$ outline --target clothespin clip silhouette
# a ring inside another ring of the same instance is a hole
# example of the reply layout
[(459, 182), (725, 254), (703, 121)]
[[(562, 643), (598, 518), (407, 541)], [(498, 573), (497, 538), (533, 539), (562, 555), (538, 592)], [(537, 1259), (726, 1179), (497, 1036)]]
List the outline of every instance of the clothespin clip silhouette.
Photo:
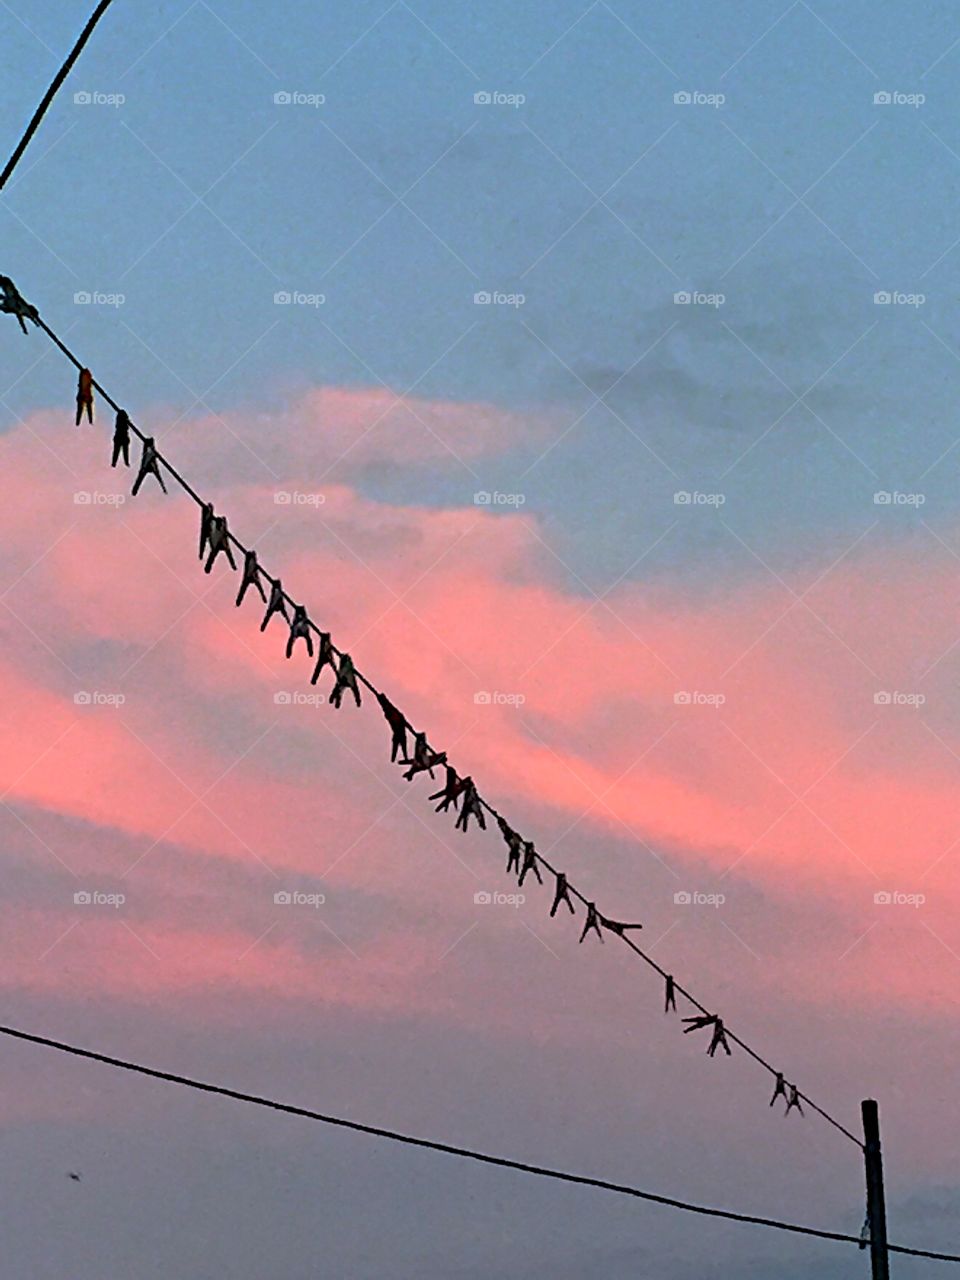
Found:
[(668, 1012), (672, 1009), (675, 1013), (677, 1010), (674, 979), (671, 975), (667, 975), (665, 982), (665, 1000), (664, 1013)]
[(76, 401), (76, 426), (80, 425), (84, 409), (87, 413), (88, 421), (91, 425), (94, 421), (93, 388), (93, 378), (91, 372), (88, 368), (81, 368), (78, 377), (78, 385)]
[(260, 571), (255, 550), (248, 550), (245, 554), (242, 579), (236, 602), (237, 607), (241, 605), (247, 590), (251, 586), (255, 587), (264, 603), (267, 599), (260, 578)]
[(115, 469), (121, 456), (126, 467), (130, 466), (129, 450), (130, 446), (130, 423), (126, 410), (119, 409), (116, 416), (113, 439), (113, 449), (111, 466)]
[(428, 772), (431, 779), (435, 778), (433, 769), (446, 764), (447, 757), (445, 752), (437, 753), (429, 746), (425, 733), (415, 733), (413, 753), (411, 759), (403, 759), (401, 763), (409, 766), (403, 776), (405, 780), (410, 781), (420, 772)]
[(227, 520), (225, 516), (214, 516), (209, 534), (209, 553), (205, 568), (205, 573), (210, 574), (217, 556), (221, 553), (225, 554), (232, 569), (236, 570), (237, 566), (231, 548)]
[(644, 928), (641, 923), (626, 923), (612, 920), (600, 915), (600, 924), (605, 928), (623, 938), (627, 930)]
[(456, 772), (451, 765), (445, 764), (445, 782), (441, 790), (429, 796), (429, 800), (439, 800), (435, 812), (446, 812), (452, 804), (456, 810), (460, 794), (463, 789), (463, 785)]
[(215, 517), (214, 507), (212, 503), (204, 503), (201, 508), (199, 542), (199, 560), (202, 562), (209, 545)]
[(523, 842), (523, 860), (519, 876), (518, 884), (522, 886), (527, 874), (533, 872), (539, 884), (543, 884), (543, 880), (539, 869), (536, 851), (532, 842)]
[(565, 903), (568, 907), (571, 914), (575, 914), (575, 908), (570, 895), (568, 881), (565, 873), (559, 871), (556, 875), (555, 897), (549, 913), (551, 918), (554, 918), (561, 903)]
[(455, 826), (466, 833), (470, 817), (474, 818), (482, 830), (486, 829), (485, 817), (479, 795), (471, 777), (467, 776), (461, 783), (462, 805)]
[(604, 942), (600, 929), (601, 918), (593, 902), (587, 902), (587, 914), (583, 929), (579, 941), (582, 945), (589, 931), (593, 930), (601, 942)]
[(311, 684), (315, 685), (325, 667), (330, 666), (336, 678), (337, 668), (330, 633), (324, 632), (320, 633), (318, 659), (311, 680)]
[(11, 314), (15, 315), (24, 334), (28, 333), (24, 318), (30, 319), (35, 325), (40, 324), (37, 309), (22, 298), (12, 280), (8, 277), (0, 275), (0, 289), (2, 293), (0, 300), (0, 312)]
[(793, 1085), (788, 1085), (782, 1073), (777, 1072), (775, 1089), (769, 1104), (772, 1108), (778, 1097), (782, 1097), (786, 1104), (785, 1116), (789, 1114), (791, 1110), (797, 1109), (800, 1115), (804, 1115), (797, 1087)]
[(159, 467), (159, 458), (153, 438), (147, 437), (142, 441), (142, 451), (139, 471), (132, 489), (132, 495), (136, 496), (146, 476), (151, 474), (157, 479), (163, 492), (167, 492)]
[(718, 1048), (723, 1048), (728, 1056), (731, 1056), (731, 1051), (727, 1042), (724, 1026), (721, 1018), (715, 1015), (708, 1014), (682, 1019), (687, 1025), (684, 1030), (684, 1034), (710, 1026), (713, 1030), (711, 1041), (707, 1051), (708, 1056), (714, 1057)]
[(340, 655), (339, 668), (337, 672), (336, 682), (329, 698), (329, 702), (339, 710), (344, 692), (349, 691), (353, 693), (357, 706), (361, 706), (361, 697), (357, 681), (357, 673), (351, 658), (348, 654), (344, 653)]
[(396, 762), (399, 753), (402, 761), (406, 762), (407, 750), (407, 730), (410, 726), (403, 715), (390, 701), (383, 693), (377, 693), (378, 702), (392, 732), (391, 749), (391, 763)]
[(871, 1238), (869, 1211), (865, 1217), (859, 1236), (858, 1247), (859, 1250), (864, 1250), (869, 1246)]
[(264, 632), (273, 616), (278, 613), (282, 615), (285, 621), (290, 622), (286, 606), (281, 580), (271, 581), (271, 587), (268, 605), (259, 629)]
[(298, 604), (294, 606), (294, 614), (291, 624), (286, 649), (286, 656), (288, 660), (292, 655), (293, 647), (298, 638), (304, 639), (308, 652), (308, 656), (313, 657), (313, 642), (309, 620), (304, 606)]
[(523, 850), (523, 841), (520, 835), (510, 827), (502, 817), (498, 816), (498, 825), (508, 847), (507, 873), (515, 872), (519, 877), (521, 870), (521, 854)]

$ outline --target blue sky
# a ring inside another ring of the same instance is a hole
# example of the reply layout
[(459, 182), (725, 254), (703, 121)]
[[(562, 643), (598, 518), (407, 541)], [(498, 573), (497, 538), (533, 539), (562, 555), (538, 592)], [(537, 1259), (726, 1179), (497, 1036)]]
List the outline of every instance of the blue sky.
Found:
[[(288, 417), (313, 389), (408, 393), (442, 405), (489, 405), (508, 425), (496, 448), (332, 461), (324, 476), (379, 512), (465, 513), (478, 489), (522, 495), (540, 545), (538, 565), (510, 562), (505, 578), (584, 602), (613, 589), (704, 608), (787, 581), (798, 591), (861, 546), (885, 564), (948, 562), (954, 554), (960, 384), (960, 123), (960, 14), (935, 0), (729, 0), (442, 3), (437, 0), (218, 5), (201, 0), (138, 6), (115, 0), (0, 200), (0, 266), (143, 426), (178, 421), (193, 454), (209, 467), (216, 422), (229, 419), (254, 451), (293, 448)], [(18, 1117), (14, 1084), (3, 1108), (12, 1152), (2, 1174), (21, 1275), (138, 1275), (317, 1275), (316, 1247), (334, 1251), (333, 1274), (434, 1276), (627, 1274), (783, 1276), (827, 1280), (854, 1265), (819, 1245), (778, 1244), (566, 1194), (433, 1167), (428, 1162), (234, 1116), (225, 1104), (186, 1101), (170, 1125), (139, 1116), (147, 1086), (118, 1084), (120, 1123), (71, 1118), (50, 1100), (100, 1088), (101, 1076), (31, 1057), (45, 1105)], [(164, 992), (153, 1024), (145, 1006), (78, 1005), (27, 982), (12, 1004), (24, 1021), (154, 1059), (178, 1045), (172, 1066), (292, 1094), (494, 1148), (521, 1137), (532, 1155), (658, 1189), (858, 1231), (860, 1172), (849, 1156), (813, 1184), (828, 1144), (800, 1138), (804, 1202), (777, 1132), (722, 1158), (704, 1128), (716, 1113), (698, 1097), (674, 1145), (647, 1109), (630, 1114), (647, 1131), (640, 1160), (617, 1110), (632, 1105), (624, 1075), (604, 1076), (567, 1142), (550, 1131), (578, 1097), (593, 1057), (563, 1040), (570, 1008), (539, 1044), (514, 1023), (486, 1038), (432, 1010), (340, 1011), (325, 1071), (299, 1065), (315, 1034), (284, 1004), (272, 1044), (234, 1008), (226, 1052)], [(831, 975), (819, 972), (806, 1015), (823, 1038), (813, 1050), (799, 1030), (779, 1028), (783, 1044), (840, 1089), (869, 1060), (898, 1102), (910, 1080), (909, 1036), (925, 1036), (930, 1096), (939, 1097), (951, 1031), (872, 1007), (853, 1015), (865, 1061), (856, 1063), (824, 1000)], [(78, 0), (0, 5), (0, 114), (9, 151), (87, 13)], [(10, 326), (0, 344), (0, 428), (8, 437), (73, 399), (73, 370)], [(833, 937), (832, 901), (793, 893), (788, 870), (772, 896), (742, 886), (743, 910), (795, 980), (807, 933)], [(892, 1188), (902, 1235), (932, 1237), (950, 1221), (942, 1168), (925, 1162), (907, 1112), (893, 1123), (909, 1156)], [(69, 1168), (71, 1143), (97, 1164), (119, 1215), (77, 1256), (105, 1190), (46, 1189), (50, 1160)], [(189, 741), (242, 736), (246, 706), (234, 704), (205, 718), (171, 710)], [(604, 833), (599, 862), (609, 884), (635, 869), (622, 833)], [(592, 1027), (605, 1035), (623, 1010), (592, 976), (570, 998), (601, 1003)], [(11, 853), (25, 900), (46, 898), (13, 831)], [(903, 577), (876, 578), (881, 622), (897, 614)], [(302, 427), (319, 456), (338, 426), (320, 413)], [(512, 1105), (499, 1074), (544, 1072)], [(944, 667), (939, 730), (954, 732), (956, 702)], [(150, 1194), (179, 1225), (168, 1237), (136, 1198)], [(123, 653), (90, 644), (104, 681)], [(560, 838), (563, 816), (531, 801), (528, 809)], [(878, 490), (922, 495), (923, 504), (877, 505)], [(653, 1066), (644, 1079), (657, 1106), (672, 1106)], [(776, 1026), (776, 983), (762, 992), (767, 1030)], [(182, 925), (197, 906), (190, 889), (170, 909)], [(396, 1064), (399, 1100), (383, 1082), (381, 1053)], [(747, 1106), (739, 1093), (722, 1127), (729, 1138)], [(48, 814), (56, 840), (69, 840), (73, 818)], [(497, 985), (506, 976), (485, 951), (478, 969)], [(477, 996), (467, 979), (439, 1002)], [(681, 491), (723, 498), (678, 505)], [(671, 858), (698, 857), (678, 836)], [(583, 737), (605, 730), (596, 708)], [(475, 1112), (457, 1097), (467, 1078)]]

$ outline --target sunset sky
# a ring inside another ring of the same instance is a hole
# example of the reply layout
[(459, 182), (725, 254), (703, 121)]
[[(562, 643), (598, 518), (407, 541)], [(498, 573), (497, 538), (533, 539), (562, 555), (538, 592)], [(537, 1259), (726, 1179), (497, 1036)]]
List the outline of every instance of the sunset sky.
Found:
[[(601, 911), (642, 925), (652, 957), (822, 1106), (856, 1132), (862, 1097), (881, 1102), (891, 1240), (957, 1252), (960, 1001), (960, 526), (956, 513), (960, 443), (960, 14), (938, 0), (595, 0), (173, 2), (115, 0), (0, 199), (0, 269), (354, 662)], [(770, 1078), (741, 1051), (715, 1058), (664, 1009), (662, 982), (613, 938), (577, 943), (583, 916), (549, 918), (552, 885), (524, 884), (522, 905), (475, 899), (515, 891), (497, 829), (463, 834), (389, 763), (389, 731), (373, 698), (331, 709), (303, 651), (287, 662), (281, 621), (260, 634), (262, 610), (223, 563), (202, 574), (195, 504), (109, 463), (113, 413), (99, 400), (95, 426), (74, 427), (75, 371), (42, 332), (0, 315), (0, 858), (0, 1023), (333, 1114), (729, 1209), (858, 1234), (865, 1205), (861, 1153), (823, 1120), (769, 1109)], [(0, 1044), (0, 1220), (10, 1277), (479, 1280), (489, 1277), (836, 1280), (868, 1272), (867, 1255), (453, 1161), (200, 1096), (4, 1039)], [(1, 4), (3, 161), (92, 8), (90, 0)], [(896, 1275), (925, 1280), (943, 1265), (896, 1259)]]

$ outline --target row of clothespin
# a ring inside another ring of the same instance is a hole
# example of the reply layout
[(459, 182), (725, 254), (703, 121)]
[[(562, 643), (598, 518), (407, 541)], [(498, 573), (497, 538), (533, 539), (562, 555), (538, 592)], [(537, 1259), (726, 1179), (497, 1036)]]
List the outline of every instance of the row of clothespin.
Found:
[[(471, 818), (485, 831), (484, 803), (471, 777), (461, 777), (448, 761), (446, 753), (433, 751), (423, 733), (416, 733), (403, 713), (381, 692), (375, 694), (391, 732), (391, 761), (404, 768), (403, 778), (408, 781), (425, 772), (435, 780), (435, 769), (444, 769), (444, 784), (428, 798), (437, 802), (435, 812), (456, 812), (456, 829), (466, 832)], [(291, 616), (281, 580), (271, 578), (259, 565), (255, 550), (246, 551), (236, 603), (239, 607), (252, 587), (266, 606), (260, 629), (263, 633), (275, 616), (280, 615), (289, 626), (285, 655), (290, 660), (298, 640), (302, 640), (310, 658), (315, 658), (314, 628), (303, 605), (294, 604)], [(573, 889), (564, 872), (550, 870), (555, 879), (554, 895), (549, 914), (553, 919), (562, 905), (576, 915), (571, 891), (585, 904), (586, 913), (579, 941), (581, 945), (591, 933), (602, 943), (604, 930), (623, 938), (628, 931), (641, 929), (643, 925), (612, 920)], [(349, 654), (336, 652), (329, 633), (317, 630), (318, 646), (311, 684), (315, 684), (328, 665), (336, 678), (328, 701), (339, 709), (345, 692), (353, 693), (357, 707), (362, 705), (357, 672)], [(223, 554), (233, 571), (238, 571), (226, 517), (217, 514), (211, 502), (201, 506), (199, 552), (206, 573), (210, 574), (219, 556)], [(543, 885), (539, 856), (532, 842), (524, 840), (499, 814), (496, 819), (508, 849), (507, 872), (516, 876), (521, 887), (530, 873)], [(717, 1014), (701, 1013), (684, 1019), (684, 1034), (709, 1028), (711, 1035), (706, 1052), (712, 1059), (721, 1048), (728, 1057), (732, 1054), (724, 1022)], [(162, 460), (151, 437), (144, 437), (139, 470), (131, 492), (136, 495), (147, 475), (153, 475), (166, 494), (159, 464)], [(129, 468), (130, 420), (122, 408), (116, 415), (111, 466), (116, 467), (121, 458)], [(93, 422), (93, 380), (89, 370), (82, 369), (78, 381), (76, 422), (81, 423), (83, 412)], [(778, 1072), (771, 1107), (781, 1097), (786, 1103), (785, 1116), (794, 1110), (803, 1115), (799, 1090)], [(666, 976), (665, 1012), (676, 1011), (676, 988), (673, 976)], [(264, 578), (270, 583), (269, 596), (264, 588)], [(413, 736), (412, 750), (407, 735)]]

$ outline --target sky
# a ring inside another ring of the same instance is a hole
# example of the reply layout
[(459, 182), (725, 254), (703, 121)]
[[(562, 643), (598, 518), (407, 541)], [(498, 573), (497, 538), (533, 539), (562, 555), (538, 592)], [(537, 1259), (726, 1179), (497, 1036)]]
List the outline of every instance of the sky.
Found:
[[(956, 1252), (960, 811), (958, 446), (960, 245), (960, 14), (936, 0), (683, 0), (283, 3), (116, 2), (103, 19), (0, 200), (0, 268), (323, 629), (513, 824), (612, 918), (641, 922), (649, 954), (818, 1103), (856, 1132), (861, 1098), (880, 1100), (892, 1240)], [(0, 854), (0, 968), (5, 1024), (333, 1114), (734, 1210), (858, 1234), (864, 1216), (861, 1153), (824, 1120), (770, 1109), (771, 1079), (741, 1051), (715, 1058), (664, 1009), (662, 981), (611, 937), (577, 944), (584, 913), (550, 919), (551, 887), (511, 882), (497, 829), (461, 834), (389, 760), (389, 732), (373, 699), (332, 709), (300, 645), (287, 662), (281, 621), (260, 632), (261, 610), (222, 561), (203, 575), (195, 504), (110, 464), (111, 410), (98, 399), (95, 425), (74, 426), (75, 371), (41, 332), (0, 325)], [(179, 1090), (12, 1041), (0, 1046), (0, 1218), (11, 1277), (454, 1278), (558, 1276), (838, 1280), (869, 1264), (842, 1246), (736, 1226), (425, 1154)], [(0, 119), (8, 155), (89, 11), (77, 0), (0, 4)], [(943, 1266), (897, 1258), (896, 1275), (932, 1278)]]

